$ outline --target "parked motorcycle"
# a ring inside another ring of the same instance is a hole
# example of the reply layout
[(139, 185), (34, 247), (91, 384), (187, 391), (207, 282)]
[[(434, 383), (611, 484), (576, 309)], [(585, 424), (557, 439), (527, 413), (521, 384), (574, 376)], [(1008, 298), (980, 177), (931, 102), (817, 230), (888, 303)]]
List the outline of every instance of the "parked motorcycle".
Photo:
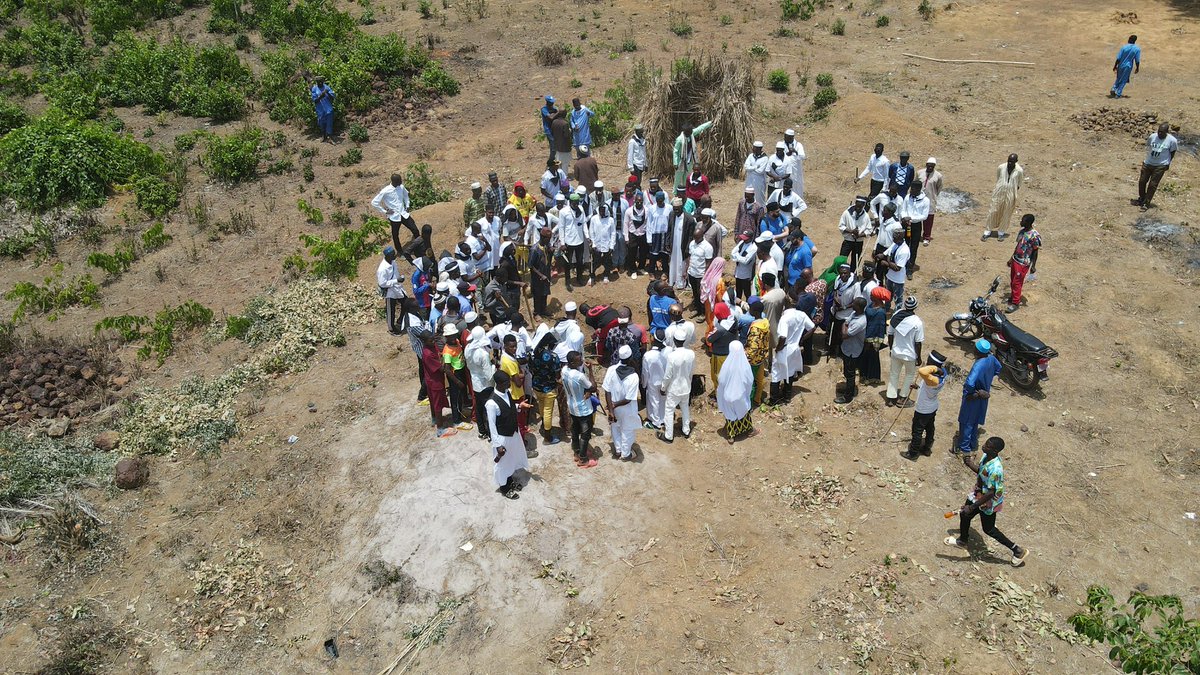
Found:
[(1033, 389), (1040, 381), (1048, 379), (1048, 362), (1059, 354), (1040, 340), (1017, 327), (989, 300), (1000, 285), (1001, 277), (997, 276), (984, 296), (975, 298), (969, 305), (969, 312), (956, 314), (945, 323), (945, 329), (952, 338), (972, 341), (985, 336), (993, 345), (993, 352), (1004, 368), (1010, 373), (1015, 384), (1024, 389)]

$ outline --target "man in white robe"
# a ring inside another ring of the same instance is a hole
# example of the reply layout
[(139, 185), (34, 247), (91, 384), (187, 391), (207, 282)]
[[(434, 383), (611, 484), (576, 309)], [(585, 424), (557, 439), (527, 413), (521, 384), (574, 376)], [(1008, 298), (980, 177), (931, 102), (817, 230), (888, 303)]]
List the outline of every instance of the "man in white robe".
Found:
[(627, 461), (634, 459), (632, 448), (640, 420), (637, 408), (639, 389), (639, 380), (637, 372), (629, 363), (632, 358), (632, 349), (627, 345), (622, 345), (617, 353), (618, 362), (607, 369), (603, 384), (610, 426), (613, 438), (614, 449), (621, 459)]
[(514, 476), (517, 471), (523, 469), (528, 471), (529, 467), (524, 440), (520, 435), (517, 424), (517, 414), (519, 406), (530, 407), (527, 403), (513, 401), (509, 393), (510, 379), (509, 374), (498, 370), (494, 375), (494, 392), (485, 404), (493, 454), (494, 467), (493, 471), (494, 481), (506, 498), (515, 499), (519, 498), (518, 489)]
[(746, 159), (743, 166), (745, 174), (745, 183), (747, 188), (753, 187), (755, 201), (761, 206), (765, 206), (768, 193), (767, 188), (767, 173), (771, 156), (763, 153), (763, 143), (759, 141), (754, 141), (752, 153)]
[(1017, 194), (1023, 179), (1023, 169), (1018, 163), (1018, 156), (1014, 153), (1009, 156), (1007, 162), (998, 166), (996, 184), (993, 191), (990, 209), (981, 240), (985, 241), (995, 232), (998, 239), (1003, 240), (1008, 236), (1006, 231), (1015, 207)]
[(791, 396), (793, 379), (804, 372), (802, 345), (805, 335), (815, 329), (814, 323), (806, 313), (794, 308), (783, 310), (778, 324), (774, 359), (772, 363), (771, 380), (775, 397), (785, 401)]
[[(677, 407), (681, 409), (682, 423), (681, 430), (685, 439), (691, 436), (690, 398), (693, 372), (695, 364), (695, 352), (685, 345), (689, 337), (686, 330), (672, 325), (666, 336), (672, 348), (667, 356), (664, 377), (657, 386), (665, 398), (665, 420), (664, 431), (658, 434), (659, 439), (669, 443), (673, 443), (675, 411)], [(648, 382), (648, 389), (656, 386), (654, 382)]]
[(644, 426), (648, 429), (661, 430), (664, 425), (665, 405), (665, 398), (657, 383), (661, 383), (665, 374), (666, 362), (666, 354), (663, 348), (665, 337), (664, 329), (659, 328), (652, 331), (650, 347), (643, 356), (642, 360), (641, 381), (647, 383), (646, 394), (646, 421)]

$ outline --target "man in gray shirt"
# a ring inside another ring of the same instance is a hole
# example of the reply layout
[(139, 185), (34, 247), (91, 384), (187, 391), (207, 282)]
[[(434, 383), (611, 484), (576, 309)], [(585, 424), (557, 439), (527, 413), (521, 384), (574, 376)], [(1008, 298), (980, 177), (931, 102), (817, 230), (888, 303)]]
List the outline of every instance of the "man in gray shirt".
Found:
[(1157, 132), (1150, 135), (1147, 141), (1147, 153), (1142, 166), (1138, 183), (1139, 197), (1133, 204), (1140, 206), (1142, 211), (1146, 211), (1149, 207), (1161, 179), (1166, 172), (1178, 149), (1178, 140), (1169, 133), (1169, 125), (1165, 122), (1159, 125)]
[(852, 304), (853, 313), (842, 327), (842, 339), (840, 347), (843, 363), (843, 371), (846, 382), (844, 391), (835, 398), (835, 404), (847, 404), (853, 401), (857, 393), (857, 375), (865, 342), (866, 318), (865, 314), (866, 300), (861, 297), (857, 297)]

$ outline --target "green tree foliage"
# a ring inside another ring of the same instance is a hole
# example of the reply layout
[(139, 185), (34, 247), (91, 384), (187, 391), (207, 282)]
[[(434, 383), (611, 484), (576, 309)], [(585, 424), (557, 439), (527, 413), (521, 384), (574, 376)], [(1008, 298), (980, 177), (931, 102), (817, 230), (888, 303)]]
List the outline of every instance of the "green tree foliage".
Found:
[(153, 217), (162, 217), (177, 207), (180, 201), (180, 194), (175, 185), (158, 176), (144, 176), (137, 179), (134, 184), (137, 207)]
[(13, 322), (21, 321), (28, 313), (47, 314), (50, 321), (56, 320), (60, 311), (76, 305), (92, 306), (98, 304), (100, 292), (90, 275), (77, 276), (68, 281), (63, 280), (63, 267), (60, 262), (52, 268), (52, 273), (44, 278), (44, 284), (40, 286), (31, 282), (19, 282), (4, 295), (5, 299), (19, 302), (13, 314)]
[(155, 356), (158, 365), (162, 365), (167, 357), (174, 351), (176, 332), (190, 331), (207, 326), (212, 322), (213, 314), (211, 310), (194, 301), (188, 301), (174, 308), (166, 308), (156, 314), (153, 320), (146, 316), (128, 315), (107, 317), (96, 324), (95, 329), (97, 333), (107, 330), (116, 331), (124, 342), (145, 340), (137, 353), (139, 358), (144, 359)]
[(27, 125), (12, 131), (0, 139), (0, 194), (14, 199), (23, 207), (38, 210), (71, 203), (91, 208), (100, 205), (113, 185), (128, 183), (139, 176), (160, 174), (164, 160), (147, 146), (117, 133), (98, 123), (73, 119), (58, 111), (52, 110)]
[(310, 264), (306, 262), (296, 266), (302, 271), (306, 269), (315, 276), (335, 280), (357, 276), (358, 262), (377, 252), (379, 248), (387, 239), (388, 227), (382, 219), (371, 217), (359, 229), (343, 229), (334, 240), (326, 240), (314, 235), (301, 235), (300, 239), (314, 259)]
[(148, 114), (170, 109), (193, 117), (210, 117), (217, 121), (240, 119), (246, 112), (246, 99), (252, 83), (251, 73), (237, 56), (236, 51), (225, 45), (198, 47), (188, 44), (178, 37), (163, 45), (152, 38), (140, 39), (129, 34), (122, 34), (117, 36), (101, 67), (105, 81), (105, 92), (115, 105), (143, 105)]
[(425, 162), (416, 162), (408, 166), (405, 175), (404, 184), (409, 192), (411, 209), (416, 210), (432, 204), (449, 201), (452, 196), (451, 190), (441, 187), (432, 171)]
[(226, 137), (212, 135), (207, 138), (207, 149), (202, 158), (202, 163), (207, 174), (213, 179), (228, 183), (238, 183), (257, 178), (257, 167), (262, 155), (263, 133), (261, 129), (256, 127), (247, 127)]
[(1200, 620), (1184, 618), (1182, 599), (1173, 595), (1149, 595), (1139, 592), (1131, 593), (1128, 602), (1118, 608), (1108, 588), (1090, 585), (1087, 594), (1086, 610), (1071, 616), (1069, 620), (1075, 631), (1093, 640), (1110, 644), (1109, 658), (1120, 664), (1125, 673), (1200, 673)]
[(2, 136), (10, 130), (24, 126), (29, 123), (29, 116), (25, 113), (23, 109), (13, 104), (6, 99), (0, 98), (0, 136)]

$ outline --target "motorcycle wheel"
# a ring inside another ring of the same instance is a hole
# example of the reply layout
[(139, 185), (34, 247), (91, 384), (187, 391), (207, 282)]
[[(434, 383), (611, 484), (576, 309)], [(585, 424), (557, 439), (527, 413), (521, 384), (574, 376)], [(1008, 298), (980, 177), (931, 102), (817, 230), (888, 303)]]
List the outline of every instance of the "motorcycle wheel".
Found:
[(951, 318), (945, 322), (945, 330), (952, 338), (968, 340), (974, 340), (979, 338), (982, 334), (982, 327), (977, 323), (969, 319), (961, 319)]
[(1036, 368), (1032, 368), (1023, 363), (1019, 363), (1016, 368), (1010, 368), (1009, 371), (1015, 384), (1022, 389), (1029, 390), (1035, 388), (1038, 382), (1038, 377)]

